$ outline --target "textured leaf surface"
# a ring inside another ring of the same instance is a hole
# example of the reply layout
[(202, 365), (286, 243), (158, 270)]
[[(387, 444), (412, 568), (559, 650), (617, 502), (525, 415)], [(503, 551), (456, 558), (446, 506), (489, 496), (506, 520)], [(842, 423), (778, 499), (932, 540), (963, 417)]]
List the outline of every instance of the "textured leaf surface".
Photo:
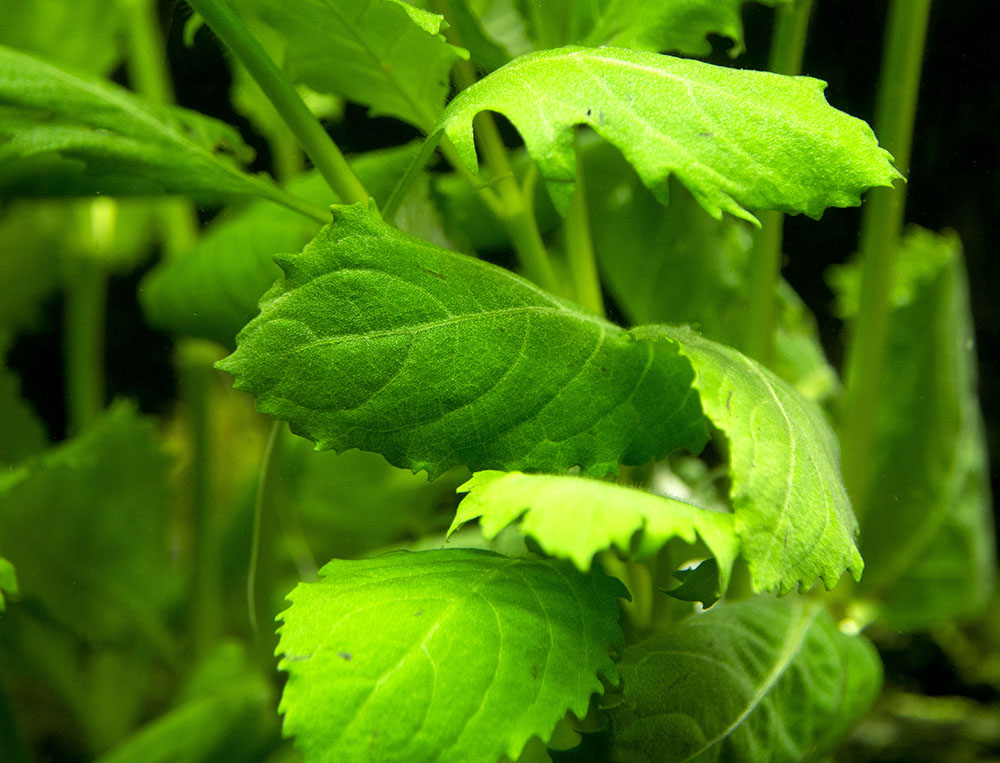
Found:
[(503, 754), (515, 760), (531, 736), (547, 739), (568, 710), (584, 717), (591, 694), (604, 692), (599, 674), (614, 682), (618, 676), (609, 653), (622, 644), (614, 598), (625, 594), (621, 582), (597, 572), (583, 576), (563, 562), (514, 559), (466, 548), (419, 552), (399, 552), (368, 560), (329, 562), (318, 583), (302, 583), (290, 594), (291, 606), (280, 618), (280, 668), (290, 673), (279, 709), (285, 715), (284, 728), (311, 761), (497, 761)]
[(152, 425), (138, 417), (130, 407), (119, 404), (83, 434), (0, 475), (0, 550), (16, 567), (23, 596), (40, 599), (50, 615), (79, 634), (92, 638), (120, 638), (138, 631), (153, 634), (171, 593), (166, 537), (166, 459), (159, 448)]
[(654, 554), (673, 537), (692, 544), (700, 538), (719, 561), (719, 589), (724, 593), (739, 547), (732, 515), (700, 508), (682, 501), (607, 482), (571, 476), (530, 475), (520, 473), (480, 472), (458, 489), (469, 493), (458, 508), (451, 531), (478, 517), (482, 532), (488, 538), (494, 538), (507, 526), (519, 520), (519, 532), (535, 539), (548, 555), (571, 559), (579, 570), (588, 571), (595, 553), (614, 547), (624, 553), (634, 552), (639, 558)]
[[(282, 273), (273, 260), (275, 253), (298, 251), (313, 237), (320, 226), (317, 222), (290, 210), (262, 201), (229, 215), (221, 214), (189, 253), (182, 257), (164, 261), (144, 280), (140, 293), (144, 309), (156, 325), (184, 335), (211, 339), (232, 348), (237, 334), (257, 313), (260, 298)], [(419, 149), (407, 146), (363, 155), (351, 161), (352, 168), (379, 205), (386, 201), (393, 186)], [(328, 206), (337, 200), (319, 173), (312, 172), (293, 181), (288, 187), (291, 192), (322, 207)]]
[(222, 201), (239, 197), (263, 197), (287, 204), (290, 197), (268, 180), (241, 172), (231, 158), (247, 159), (253, 154), (230, 126), (187, 110), (148, 103), (112, 82), (89, 75), (72, 73), (21, 52), (0, 46), (0, 191), (6, 195), (89, 195), (95, 193), (114, 195), (181, 193), (206, 201)]
[(471, 121), (476, 114), (487, 109), (505, 114), (519, 131), (558, 208), (567, 210), (575, 174), (573, 127), (586, 124), (619, 149), (661, 201), (666, 201), (666, 179), (674, 174), (715, 218), (724, 212), (753, 221), (751, 209), (775, 209), (818, 217), (827, 206), (858, 206), (861, 192), (872, 186), (887, 185), (898, 176), (868, 125), (829, 106), (823, 95), (825, 83), (814, 79), (719, 67), (696, 61), (622, 49), (569, 47), (522, 56), (460, 93), (447, 107), (437, 126), (449, 136), (470, 168), (478, 168)]
[(620, 664), (625, 700), (612, 711), (613, 760), (631, 763), (682, 761), (764, 761), (795, 763), (823, 758), (869, 707), (881, 688), (881, 666), (876, 651), (863, 637), (842, 635), (832, 620), (818, 605), (793, 596), (785, 599), (757, 598), (740, 604), (724, 604), (685, 621), (670, 633), (627, 648)]
[(323, 229), (303, 253), (278, 259), (285, 275), (263, 299), (261, 313), (238, 337), (238, 350), (218, 365), (236, 377), (236, 387), (256, 395), (258, 410), (288, 421), (295, 432), (316, 441), (318, 449), (360, 448), (381, 453), (393, 464), (435, 476), (454, 464), (479, 469), (564, 471), (576, 464), (593, 476), (616, 470), (619, 462), (642, 463), (679, 447), (699, 450), (706, 436), (704, 419), (690, 386), (691, 367), (669, 347), (635, 342), (627, 332), (545, 292), (508, 271), (410, 237), (384, 224), (375, 212), (357, 205), (336, 208), (334, 224)]
[(431, 127), (443, 108), (448, 89), (450, 68), (465, 52), (448, 44), (440, 32), (443, 18), (395, 0), (297, 0), (293, 4), (282, 0), (240, 0), (258, 12), (263, 19), (287, 36), (289, 41), (285, 64), (290, 76), (316, 90), (341, 95), (351, 100), (370, 106), (373, 114), (398, 117), (426, 131)]
[[(883, 622), (893, 629), (921, 629), (982, 611), (992, 590), (996, 567), (987, 453), (977, 393), (975, 346), (960, 242), (954, 236), (941, 236), (916, 228), (905, 240), (899, 252), (885, 370), (882, 382), (872, 475), (861, 534), (861, 548), (867, 564), (859, 594), (877, 602)], [(843, 270), (838, 278), (842, 299), (853, 304), (844, 311), (849, 318), (856, 310), (857, 269)]]
[(858, 579), (864, 566), (854, 540), (858, 525), (841, 479), (838, 442), (818, 407), (804, 399), (771, 372), (729, 347), (706, 340), (689, 330), (660, 327), (638, 327), (632, 334), (656, 340), (658, 335), (677, 343), (696, 371), (695, 384), (707, 416), (725, 434), (730, 446), (731, 496), (742, 554), (749, 564), (754, 591), (777, 589), (784, 594), (797, 586), (810, 588), (818, 576), (831, 589), (846, 568)]
[[(645, 187), (632, 169), (609, 143), (596, 143), (581, 150), (595, 252), (604, 282), (632, 324), (658, 323), (695, 326), (707, 339), (739, 347), (745, 342), (752, 240), (747, 223), (728, 217), (717, 220), (708, 215), (678, 182), (670, 181), (669, 203), (665, 209)], [(812, 315), (792, 288), (783, 281), (778, 293), (778, 309), (773, 370), (812, 400), (829, 396), (838, 387), (838, 377), (826, 359)]]
[(0, 612), (6, 611), (6, 603), (5, 594), (17, 594), (19, 590), (17, 582), (15, 570), (13, 564), (5, 558), (0, 557)]
[[(573, 43), (591, 46), (608, 45), (657, 52), (677, 52), (692, 56), (706, 56), (713, 50), (707, 36), (712, 34), (729, 39), (734, 43), (729, 52), (734, 57), (744, 51), (743, 25), (740, 13), (747, 0), (673, 0), (669, 2), (649, 2), (645, 0), (598, 0), (594, 2), (581, 3), (570, 0), (550, 0), (545, 3), (533, 3), (529, 0), (519, 0), (524, 13), (529, 20), (533, 37), (542, 49)], [(757, 0), (768, 5), (780, 5), (788, 0)]]

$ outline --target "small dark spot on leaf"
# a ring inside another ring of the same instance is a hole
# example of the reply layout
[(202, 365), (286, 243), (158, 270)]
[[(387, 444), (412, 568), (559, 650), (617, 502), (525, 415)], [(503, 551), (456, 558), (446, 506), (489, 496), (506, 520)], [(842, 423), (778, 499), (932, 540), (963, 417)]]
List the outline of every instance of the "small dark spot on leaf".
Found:
[(337, 655), (346, 661), (350, 661), (353, 657), (352, 653), (344, 651), (339, 651)]
[(726, 406), (727, 412), (730, 411), (730, 404), (732, 399), (733, 393), (731, 390), (728, 394), (726, 402)]
[(588, 108), (586, 112), (587, 117), (590, 117), (592, 114), (592, 109)]
[(602, 366), (601, 368), (600, 366), (600, 371), (603, 373), (607, 373), (607, 368)]
[(420, 616), (423, 614), (423, 610), (421, 609), (419, 610), (417, 610), (414, 614), (414, 616)]
[(703, 131), (698, 133), (698, 137), (709, 138), (710, 138), (714, 137), (714, 133), (710, 132)]
[(430, 275), (443, 281), (447, 281), (447, 278), (443, 275), (435, 271), (423, 267), (418, 265), (420, 270)]
[(538, 677), (539, 669), (537, 665), (532, 665), (531, 670), (531, 675), (533, 679), (537, 679)]

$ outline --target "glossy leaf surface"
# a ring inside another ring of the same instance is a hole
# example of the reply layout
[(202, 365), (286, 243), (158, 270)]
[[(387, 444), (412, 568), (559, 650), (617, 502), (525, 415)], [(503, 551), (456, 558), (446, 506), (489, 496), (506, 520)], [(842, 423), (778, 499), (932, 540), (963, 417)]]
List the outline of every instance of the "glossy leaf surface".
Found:
[(236, 387), (256, 395), (258, 410), (288, 421), (294, 431), (315, 441), (319, 449), (359, 448), (381, 453), (393, 464), (436, 476), (454, 464), (479, 469), (564, 471), (575, 465), (596, 476), (616, 470), (619, 462), (642, 463), (677, 448), (701, 449), (707, 430), (690, 383), (691, 368), (671, 347), (636, 342), (626, 331), (549, 294), (508, 271), (410, 237), (384, 224), (375, 212), (357, 205), (336, 208), (335, 219), (301, 254), (278, 258), (285, 275), (263, 299), (261, 313), (238, 337), (238, 350), (218, 365), (236, 377)]
[(583, 576), (563, 562), (519, 560), (467, 548), (420, 552), (399, 552), (367, 560), (329, 562), (317, 583), (300, 583), (290, 595), (291, 607), (281, 615), (280, 668), (290, 673), (280, 705), (286, 734), (293, 735), (308, 761), (455, 761), (515, 759), (532, 736), (547, 740), (567, 710), (584, 717), (591, 694), (604, 692), (599, 675), (616, 682), (617, 674), (610, 652), (622, 645), (614, 600), (625, 593), (621, 583), (598, 572)]
[(517, 127), (558, 209), (567, 210), (575, 176), (574, 127), (585, 124), (619, 149), (661, 201), (667, 201), (667, 177), (675, 175), (709, 213), (718, 218), (724, 212), (753, 221), (752, 209), (775, 209), (818, 217), (827, 206), (858, 206), (861, 192), (872, 186), (889, 185), (898, 175), (867, 124), (829, 106), (822, 94), (826, 84), (815, 79), (720, 67), (690, 60), (616, 48), (568, 47), (521, 56), (460, 93), (449, 105), (435, 129), (446, 132), (471, 170), (478, 166), (472, 127), (473, 116), (484, 110), (501, 112)]
[(210, 203), (242, 197), (266, 197), (284, 204), (291, 203), (286, 193), (265, 178), (249, 175), (239, 170), (233, 159), (246, 160), (253, 155), (233, 128), (195, 112), (149, 103), (117, 85), (91, 75), (73, 73), (19, 51), (0, 46), (0, 192), (9, 195), (120, 195), (182, 193)]
[(465, 52), (448, 44), (441, 33), (442, 17), (397, 0), (297, 0), (293, 3), (276, 0), (240, 0), (289, 38), (285, 66), (290, 76), (316, 90), (341, 95), (350, 100), (370, 106), (373, 114), (398, 117), (425, 131), (431, 127), (443, 108), (448, 89), (450, 68)]
[(755, 591), (774, 589), (784, 593), (798, 587), (810, 588), (818, 577), (831, 589), (846, 569), (858, 579), (864, 566), (854, 540), (858, 526), (841, 479), (838, 442), (818, 407), (804, 399), (771, 372), (731, 348), (706, 340), (689, 330), (660, 327), (638, 327), (632, 334), (654, 340), (658, 336), (677, 343), (696, 371), (695, 382), (706, 414), (728, 439), (732, 498), (736, 528)]
[(451, 531), (478, 517), (482, 532), (488, 538), (494, 538), (508, 525), (519, 521), (518, 531), (533, 538), (548, 555), (570, 559), (580, 571), (589, 571), (594, 554), (613, 547), (626, 554), (635, 549), (635, 557), (642, 558), (654, 554), (672, 538), (679, 538), (692, 545), (700, 538), (719, 561), (718, 588), (724, 593), (739, 547), (732, 515), (700, 508), (682, 501), (611, 483), (572, 476), (530, 475), (520, 473), (480, 472), (458, 490), (469, 493), (458, 508)]
[[(894, 629), (920, 629), (982, 611), (992, 590), (996, 567), (988, 466), (982, 418), (977, 397), (975, 345), (960, 241), (915, 228), (901, 246), (889, 328), (887, 359), (881, 387), (872, 479), (862, 523), (861, 548), (868, 566), (859, 593), (875, 603), (885, 624)], [(856, 312), (857, 269), (841, 270), (837, 280), (846, 317)]]
[(881, 688), (881, 663), (872, 645), (861, 637), (843, 635), (822, 607), (794, 596), (784, 599), (760, 598), (737, 604), (722, 604), (708, 612), (689, 618), (670, 632), (627, 648), (619, 665), (623, 681), (624, 701), (612, 710), (611, 726), (614, 748), (611, 760), (632, 763), (684, 761), (767, 761), (791, 763), (822, 759), (870, 706)]

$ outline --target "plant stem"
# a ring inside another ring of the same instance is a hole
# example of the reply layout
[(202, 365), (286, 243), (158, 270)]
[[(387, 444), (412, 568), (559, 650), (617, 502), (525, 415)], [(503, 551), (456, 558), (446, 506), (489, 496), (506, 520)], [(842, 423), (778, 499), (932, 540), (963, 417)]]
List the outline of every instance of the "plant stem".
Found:
[[(784, 214), (780, 212), (768, 210), (757, 214), (762, 226), (755, 234), (750, 259), (749, 305), (748, 309), (747, 334), (743, 348), (746, 354), (766, 365), (772, 364), (774, 352), (774, 337), (777, 311), (776, 294), (780, 278)], [(769, 67), (772, 72), (787, 75), (795, 75), (800, 73), (812, 0), (797, 0), (791, 4), (780, 7), (776, 13), (776, 22), (770, 55)]]
[(592, 240), (581, 154), (579, 150), (579, 139), (577, 139), (576, 174), (576, 182), (569, 209), (564, 225), (567, 253), (574, 290), (574, 299), (581, 305), (598, 315), (605, 316), (605, 311)]
[[(850, 331), (845, 374), (845, 391), (841, 427), (844, 479), (860, 520), (864, 512), (879, 408), (879, 391), (883, 375), (897, 249), (905, 206), (905, 185), (900, 181), (891, 187), (870, 190), (863, 216), (860, 245), (861, 281), (859, 311)], [(908, 171), (922, 59), (931, 0), (894, 0), (890, 8), (876, 113), (876, 132), (882, 144), (894, 155), (896, 167), (905, 175)]]
[(290, 128), (313, 163), (332, 189), (344, 203), (368, 203), (369, 194), (348, 165), (342, 153), (311, 112), (290, 82), (274, 63), (260, 44), (249, 32), (233, 11), (220, 0), (187, 0), (190, 6), (202, 16), (207, 24), (245, 67), (267, 96)]
[(71, 436), (80, 433), (99, 416), (104, 407), (105, 382), (104, 365), (104, 336), (106, 313), (107, 275), (101, 262), (89, 253), (73, 256), (67, 267), (67, 276), (65, 286), (65, 332), (64, 345), (67, 417), (67, 431)]

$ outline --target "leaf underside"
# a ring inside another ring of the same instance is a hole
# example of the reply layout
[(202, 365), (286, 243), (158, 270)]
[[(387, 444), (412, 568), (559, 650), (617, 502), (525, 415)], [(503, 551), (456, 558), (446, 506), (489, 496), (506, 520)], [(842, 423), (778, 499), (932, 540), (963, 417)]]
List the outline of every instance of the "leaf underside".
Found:
[(513, 559), (467, 548), (399, 553), (360, 561), (332, 561), (322, 569), (320, 582), (299, 584), (290, 595), (291, 607), (280, 616), (280, 668), (290, 674), (281, 701), (285, 733), (293, 736), (309, 761), (495, 761), (505, 754), (514, 761), (532, 736), (547, 740), (567, 710), (584, 717), (591, 694), (604, 692), (599, 673), (614, 683), (618, 675), (609, 653), (622, 645), (614, 598), (625, 594), (621, 582), (597, 572), (582, 576), (564, 562)]
[(736, 604), (722, 604), (703, 614), (693, 616), (671, 632), (627, 648), (619, 665), (623, 681), (624, 701), (612, 710), (613, 761), (650, 763), (766, 760), (781, 763), (821, 759), (866, 711), (880, 691), (882, 670), (876, 650), (862, 637), (845, 635), (819, 606), (794, 596), (785, 599), (759, 598)]
[(739, 547), (733, 524), (733, 515), (700, 508), (682, 501), (611, 483), (570, 476), (528, 475), (520, 473), (480, 472), (458, 490), (469, 493), (459, 507), (450, 532), (467, 522), (479, 518), (481, 531), (488, 538), (494, 538), (507, 526), (519, 520), (519, 532), (533, 538), (548, 555), (571, 559), (579, 570), (588, 571), (595, 553), (614, 547), (624, 553), (632, 552), (634, 535), (640, 534), (635, 543), (635, 555), (639, 558), (653, 555), (672, 538), (679, 538), (692, 545), (699, 537), (719, 561), (718, 593), (724, 593)]
[(855, 543), (857, 524), (841, 478), (838, 443), (818, 406), (807, 401), (768, 370), (729, 347), (702, 338), (690, 330), (652, 326), (635, 328), (632, 334), (656, 341), (657, 337), (676, 343), (695, 368), (695, 382), (705, 413), (728, 439), (733, 511), (742, 554), (749, 564), (754, 591), (776, 589), (782, 593), (812, 586), (818, 576), (829, 589), (835, 585), (846, 568), (858, 580), (864, 565)]
[(504, 113), (519, 131), (558, 209), (567, 211), (575, 178), (574, 127), (584, 124), (619, 148), (660, 202), (666, 202), (667, 178), (674, 174), (716, 219), (724, 212), (755, 222), (752, 209), (773, 209), (819, 217), (827, 206), (858, 206), (861, 192), (872, 186), (888, 185), (900, 175), (890, 166), (891, 156), (880, 147), (866, 123), (830, 107), (822, 94), (826, 84), (816, 79), (720, 67), (697, 61), (617, 48), (568, 47), (523, 55), (458, 94), (442, 115), (435, 130), (445, 132), (471, 170), (478, 167), (472, 126), (475, 115), (486, 110)]
[(379, 452), (393, 464), (435, 476), (455, 464), (480, 469), (563, 471), (578, 465), (586, 475), (602, 476), (617, 469), (619, 463), (640, 464), (681, 447), (699, 451), (707, 434), (687, 363), (670, 347), (636, 342), (626, 331), (549, 294), (508, 271), (412, 238), (382, 223), (376, 212), (357, 205), (336, 208), (335, 218), (301, 254), (277, 258), (286, 276), (262, 299), (261, 314), (240, 333), (237, 351), (218, 365), (236, 377), (235, 387), (255, 394), (259, 410), (290, 422), (294, 431), (315, 441), (319, 450), (357, 448)]

